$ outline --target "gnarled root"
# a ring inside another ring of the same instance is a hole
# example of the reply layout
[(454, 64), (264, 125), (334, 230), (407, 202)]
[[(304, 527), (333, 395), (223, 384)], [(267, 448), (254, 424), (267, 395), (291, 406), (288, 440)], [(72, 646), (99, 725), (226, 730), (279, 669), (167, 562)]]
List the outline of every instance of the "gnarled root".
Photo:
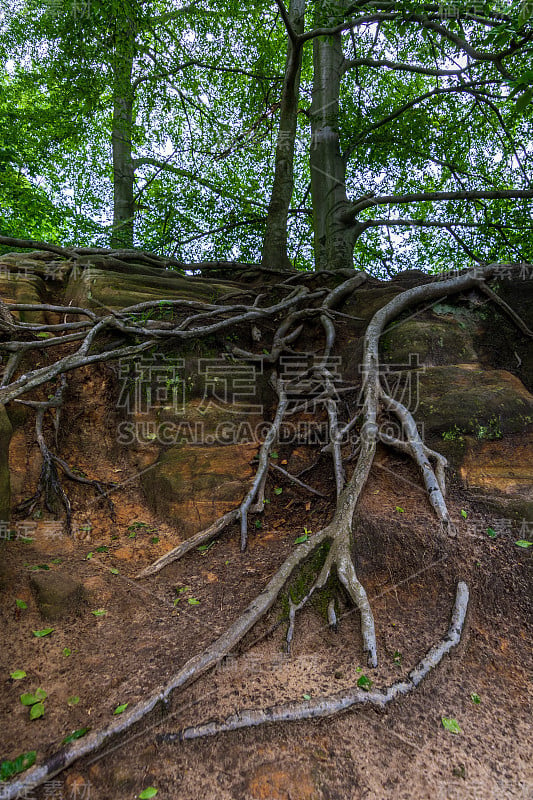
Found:
[(406, 680), (396, 682), (386, 688), (370, 691), (365, 691), (356, 686), (344, 691), (325, 697), (315, 698), (302, 702), (291, 702), (263, 709), (243, 710), (223, 721), (211, 721), (198, 726), (190, 727), (180, 732), (160, 734), (156, 738), (159, 743), (172, 743), (209, 736), (274, 722), (284, 722), (332, 716), (357, 705), (371, 705), (383, 707), (394, 700), (413, 691), (428, 674), (431, 670), (437, 667), (447, 653), (460, 643), (468, 605), (469, 595), (467, 584), (460, 581), (457, 586), (456, 596), (450, 626), (445, 637), (431, 648), (425, 656), (408, 675)]

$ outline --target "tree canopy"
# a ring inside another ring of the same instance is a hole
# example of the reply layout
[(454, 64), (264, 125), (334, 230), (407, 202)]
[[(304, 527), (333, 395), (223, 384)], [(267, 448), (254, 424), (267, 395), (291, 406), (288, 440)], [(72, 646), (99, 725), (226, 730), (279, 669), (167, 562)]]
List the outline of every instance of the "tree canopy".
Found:
[(76, 245), (133, 246), (190, 262), (221, 259), (323, 269), (363, 268), (385, 276), (410, 266), (435, 271), (501, 259), (529, 260), (533, 238), (531, 218), (532, 106), (533, 87), (531, 4), (524, 2), (434, 4), (428, 3), (331, 0), (327, 2), (258, 2), (246, 7), (228, 1), (163, 4), (157, 0), (25, 0), (14, 5), (0, 3), (0, 119), (0, 226), (2, 234)]

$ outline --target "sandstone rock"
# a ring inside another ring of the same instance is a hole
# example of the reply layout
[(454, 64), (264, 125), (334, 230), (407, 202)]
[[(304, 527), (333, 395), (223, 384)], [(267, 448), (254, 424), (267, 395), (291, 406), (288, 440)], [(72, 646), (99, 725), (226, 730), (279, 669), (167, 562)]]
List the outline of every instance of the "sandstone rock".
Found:
[(72, 301), (76, 305), (88, 306), (101, 305), (108, 308), (121, 308), (143, 302), (178, 299), (188, 299), (211, 302), (226, 291), (228, 287), (206, 279), (200, 279), (193, 283), (177, 273), (167, 273), (163, 270), (144, 268), (135, 270), (133, 265), (128, 265), (128, 274), (98, 268), (98, 259), (92, 256), (83, 269), (72, 270), (66, 291), (66, 302)]
[(470, 437), (466, 437), (466, 452), (460, 467), (460, 476), (469, 489), (479, 490), (489, 506), (508, 518), (533, 522), (533, 434), (518, 437), (512, 437), (499, 441), (478, 441)]
[(63, 572), (39, 572), (31, 575), (30, 582), (39, 610), (43, 618), (51, 620), (59, 619), (77, 613), (84, 599), (84, 593), (82, 584)]
[(257, 452), (256, 444), (239, 444), (223, 446), (201, 446), (185, 444), (173, 447), (163, 453), (154, 468), (145, 472), (141, 477), (144, 492), (151, 507), (159, 516), (178, 525), (180, 532), (186, 536), (205, 528), (220, 516), (234, 508), (241, 502), (250, 485), (254, 473), (250, 463)]
[(411, 356), (417, 355), (419, 365), (430, 366), (456, 364), (475, 363), (477, 358), (473, 345), (472, 339), (467, 330), (454, 319), (429, 320), (413, 318), (395, 325), (389, 333), (383, 337), (381, 350), (384, 361), (400, 365), (409, 365)]
[[(40, 304), (42, 301), (42, 295), (44, 291), (44, 284), (41, 278), (36, 275), (28, 274), (28, 275), (15, 273), (0, 278), (0, 295), (5, 302), (9, 303), (32, 304)], [(30, 322), (36, 324), (44, 324), (46, 320), (44, 311), (12, 311), (13, 315), (24, 322)]]
[(496, 440), (506, 435), (524, 432), (533, 422), (533, 398), (518, 378), (503, 370), (486, 370), (457, 365), (433, 367), (419, 373), (420, 400), (416, 415), (417, 420), (424, 422), (424, 435), (436, 438), (444, 443), (456, 441), (466, 434), (481, 440)]

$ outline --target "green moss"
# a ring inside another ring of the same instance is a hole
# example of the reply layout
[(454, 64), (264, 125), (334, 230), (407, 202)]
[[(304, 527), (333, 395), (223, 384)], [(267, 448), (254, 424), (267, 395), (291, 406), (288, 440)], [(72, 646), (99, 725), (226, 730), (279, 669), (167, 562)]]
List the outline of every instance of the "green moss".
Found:
[[(330, 542), (324, 542), (301, 567), (288, 587), (288, 591), (280, 596), (281, 611), (280, 618), (287, 618), (289, 614), (289, 596), (294, 604), (300, 603), (310, 590), (317, 578), (328, 554), (331, 546)], [(328, 622), (327, 610), (330, 601), (337, 594), (338, 584), (337, 576), (332, 574), (323, 589), (314, 593), (310, 601), (311, 606)]]

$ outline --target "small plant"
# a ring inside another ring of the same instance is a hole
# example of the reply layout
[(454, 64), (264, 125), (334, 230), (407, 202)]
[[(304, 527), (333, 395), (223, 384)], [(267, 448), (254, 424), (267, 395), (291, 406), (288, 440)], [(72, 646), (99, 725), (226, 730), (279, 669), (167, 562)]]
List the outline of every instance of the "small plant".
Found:
[(304, 542), (308, 540), (309, 536), (311, 533), (311, 531), (307, 529), (308, 528), (304, 526), (304, 534), (296, 538), (294, 544), (299, 544)]
[(36, 758), (36, 751), (31, 751), (16, 757), (13, 761), (7, 760), (0, 763), (0, 781), (7, 781), (12, 777), (26, 770), (35, 764)]
[(474, 704), (479, 705), (481, 702), (480, 695), (474, 692), (469, 696)]
[(27, 673), (23, 670), (15, 670), (11, 673), (10, 674), (10, 678), (13, 680), (20, 680), (26, 677), (27, 677)]
[(442, 717), (441, 720), (443, 727), (448, 731), (454, 734), (458, 734), (461, 733), (461, 729), (456, 719), (452, 718)]
[(204, 555), (215, 545), (216, 541), (215, 540), (211, 541), (211, 542), (197, 547), (198, 552), (202, 553)]
[(73, 732), (65, 737), (62, 741), (63, 746), (71, 742), (83, 737), (91, 729), (88, 727), (84, 727)]
[(129, 533), (129, 538), (134, 538), (139, 533), (155, 534), (157, 532), (156, 528), (145, 522), (141, 521), (136, 521), (129, 525), (127, 529)]
[(371, 679), (366, 676), (367, 675), (362, 674), (357, 681), (357, 686), (365, 691), (369, 691), (373, 683)]
[(36, 630), (38, 631), (33, 631), (33, 635), (38, 638), (41, 638), (50, 635), (54, 630), (54, 628), (44, 628), (46, 629)]
[(113, 713), (113, 715), (119, 715), (123, 713), (126, 709), (128, 707), (129, 703), (123, 703), (125, 704), (121, 704), (116, 707)]
[(457, 425), (454, 425), (454, 427), (448, 431), (442, 432), (442, 439), (445, 441), (463, 441), (463, 432), (459, 429)]
[(35, 694), (29, 693), (25, 693), (20, 696), (20, 700), (23, 706), (30, 706), (30, 719), (33, 720), (43, 717), (45, 712), (44, 701), (47, 697), (47, 693), (42, 689), (38, 688)]

